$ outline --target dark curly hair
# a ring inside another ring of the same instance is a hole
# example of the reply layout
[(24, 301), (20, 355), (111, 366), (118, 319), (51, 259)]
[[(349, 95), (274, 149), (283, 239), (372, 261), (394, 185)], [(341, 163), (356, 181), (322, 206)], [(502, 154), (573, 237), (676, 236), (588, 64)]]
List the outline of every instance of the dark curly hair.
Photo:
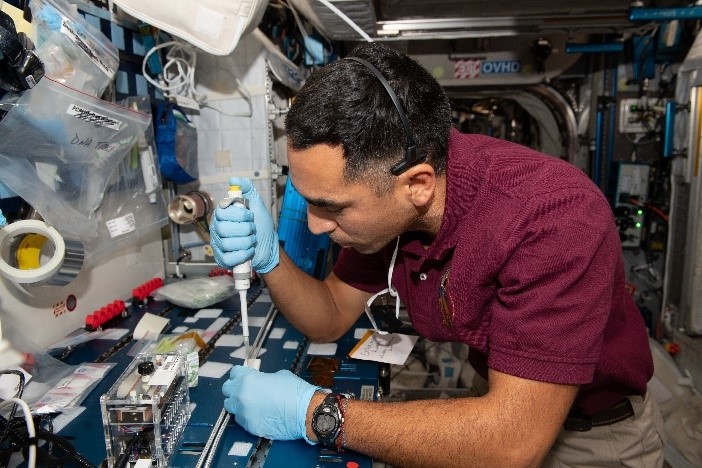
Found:
[[(373, 179), (381, 191), (390, 186), (393, 179), (389, 168), (404, 157), (405, 133), (397, 110), (382, 84), (367, 67), (355, 61), (341, 59), (313, 72), (297, 95), (286, 117), (285, 125), (289, 147), (300, 150), (319, 144), (343, 147), (346, 162), (344, 175), (347, 180)], [(384, 76), (397, 96), (409, 120), (417, 150), (427, 156), (427, 160), (440, 175), (445, 170), (451, 117), (449, 100), (441, 87), (425, 68), (401, 52), (379, 43), (367, 43), (355, 47), (349, 55), (364, 59), (376, 67)]]

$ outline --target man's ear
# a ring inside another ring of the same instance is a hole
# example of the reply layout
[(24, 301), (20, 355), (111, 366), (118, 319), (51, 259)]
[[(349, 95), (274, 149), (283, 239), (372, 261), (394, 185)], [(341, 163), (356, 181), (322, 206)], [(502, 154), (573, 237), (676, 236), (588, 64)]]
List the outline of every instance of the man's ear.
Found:
[(422, 207), (428, 205), (435, 195), (436, 185), (436, 174), (432, 166), (427, 163), (421, 163), (412, 167), (405, 172), (398, 176), (405, 192), (410, 201), (417, 207)]

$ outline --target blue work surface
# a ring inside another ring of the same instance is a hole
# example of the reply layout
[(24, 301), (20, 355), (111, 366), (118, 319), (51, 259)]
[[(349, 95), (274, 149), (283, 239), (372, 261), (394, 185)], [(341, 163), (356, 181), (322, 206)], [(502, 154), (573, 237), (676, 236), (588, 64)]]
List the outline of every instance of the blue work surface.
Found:
[[(315, 383), (340, 392), (351, 393), (358, 398), (375, 399), (378, 392), (378, 364), (367, 361), (351, 360), (346, 356), (356, 342), (353, 329), (337, 341), (335, 350), (313, 346), (278, 313), (264, 330), (260, 329), (266, 316), (275, 312), (265, 289), (255, 286), (249, 292), (249, 325), (252, 344), (259, 333), (267, 337), (261, 344), (261, 371), (272, 372), (282, 369), (289, 369), (311, 382), (317, 377), (309, 370), (310, 363), (333, 359), (337, 366), (330, 384)], [(268, 441), (251, 435), (238, 425), (232, 415), (212, 458), (212, 467), (255, 465), (269, 467), (289, 467), (346, 466), (346, 462), (355, 462), (360, 467), (372, 467), (372, 460), (365, 456), (352, 452), (337, 454), (302, 441)], [(97, 361), (114, 363), (115, 366), (82, 403), (85, 410), (68, 423), (58, 434), (70, 440), (80, 454), (95, 465), (100, 465), (106, 457), (105, 441), (99, 400), (134, 359), (139, 344), (128, 335), (118, 343), (108, 340), (96, 340), (80, 345), (62, 357), (65, 362), (72, 364)], [(184, 327), (202, 332), (209, 341), (202, 365), (222, 370), (234, 364), (242, 364), (244, 360), (230, 355), (238, 349), (230, 345), (226, 335), (241, 336), (239, 301), (236, 297), (207, 308), (223, 310), (218, 317), (195, 318), (198, 311), (175, 306), (165, 302), (154, 302), (141, 307), (129, 307), (130, 316), (116, 327), (133, 329), (145, 312), (164, 316), (170, 320), (164, 333), (182, 332)], [(178, 447), (170, 459), (169, 466), (188, 468), (196, 465), (222, 411), (224, 398), (220, 390), (228, 375), (228, 371), (208, 377), (200, 375), (197, 386), (189, 389), (193, 410)], [(368, 329), (370, 325), (364, 316), (356, 328)], [(310, 355), (321, 351), (326, 354), (317, 356)], [(213, 324), (222, 326), (212, 329)]]

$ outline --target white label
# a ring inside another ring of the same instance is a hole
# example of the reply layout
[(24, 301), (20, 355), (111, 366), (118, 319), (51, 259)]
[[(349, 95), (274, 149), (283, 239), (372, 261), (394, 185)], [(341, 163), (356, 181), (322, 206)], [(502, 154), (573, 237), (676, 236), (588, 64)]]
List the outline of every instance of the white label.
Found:
[(373, 401), (375, 398), (375, 387), (371, 385), (363, 385), (362, 384), (360, 393), (359, 398), (361, 400)]
[(115, 130), (120, 130), (123, 123), (121, 121), (111, 118), (88, 109), (86, 109), (74, 104), (70, 104), (68, 108), (67, 113), (70, 115), (99, 127), (106, 127)]
[(199, 7), (195, 17), (195, 23), (193, 29), (198, 32), (211, 38), (216, 39), (220, 37), (222, 33), (223, 23), (224, 25), (225, 16), (211, 9), (202, 6)]
[(29, 88), (33, 88), (36, 84), (36, 81), (33, 75), (27, 75), (25, 78), (25, 82), (26, 82)]
[(178, 375), (181, 364), (181, 356), (168, 355), (162, 365), (154, 372), (148, 383), (149, 386), (169, 386), (175, 379)]
[(411, 352), (418, 338), (417, 336), (411, 336), (400, 334), (391, 334), (381, 335), (373, 330), (368, 330), (364, 336), (356, 345), (349, 354), (350, 358), (381, 362), (399, 365), (403, 365)]
[(168, 355), (162, 364), (161, 369), (165, 371), (176, 371), (180, 365), (181, 360), (180, 356)]
[(100, 56), (97, 54), (92, 46), (91, 41), (86, 37), (80, 34), (71, 20), (67, 18), (63, 18), (60, 32), (66, 35), (83, 50), (90, 59), (110, 78), (114, 76), (115, 72), (108, 65), (104, 63)]
[(121, 217), (110, 220), (109, 219), (106, 223), (111, 239), (134, 231), (136, 226), (135, 218), (132, 213), (128, 213), (128, 214)]

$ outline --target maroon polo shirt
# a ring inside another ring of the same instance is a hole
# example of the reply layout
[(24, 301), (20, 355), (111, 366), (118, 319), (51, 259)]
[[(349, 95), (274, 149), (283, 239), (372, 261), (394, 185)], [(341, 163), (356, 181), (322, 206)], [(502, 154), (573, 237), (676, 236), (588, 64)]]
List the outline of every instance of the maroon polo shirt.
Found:
[[(619, 237), (607, 199), (582, 171), (568, 163), (512, 143), (480, 135), (466, 135), (452, 129), (449, 144), (446, 205), (441, 228), (435, 239), (425, 249), (420, 233), (403, 233), (392, 280), (417, 332), (428, 340), (462, 342), (470, 347), (469, 361), (481, 375), (486, 376), (488, 367), (507, 374), (538, 381), (582, 385), (575, 402), (587, 413), (607, 408), (626, 395), (643, 395), (654, 368), (643, 318), (625, 288), (625, 277)], [(341, 280), (358, 289), (373, 293), (387, 287), (387, 273), (395, 241), (375, 255), (363, 255), (352, 249), (343, 249), (333, 271)], [(442, 278), (448, 307), (442, 308), (439, 301)]]

